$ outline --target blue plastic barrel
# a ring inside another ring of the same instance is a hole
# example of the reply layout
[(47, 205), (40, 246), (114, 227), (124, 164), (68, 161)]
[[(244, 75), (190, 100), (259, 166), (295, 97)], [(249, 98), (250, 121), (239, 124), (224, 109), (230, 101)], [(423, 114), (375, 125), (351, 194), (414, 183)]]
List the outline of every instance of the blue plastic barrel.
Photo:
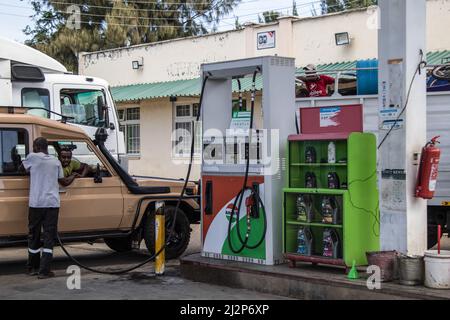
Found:
[[(363, 95), (378, 94), (378, 60), (374, 59), (369, 60), (361, 60), (357, 61), (356, 65), (357, 71), (357, 95)], [(360, 70), (360, 68), (375, 68), (377, 69), (364, 70)]]

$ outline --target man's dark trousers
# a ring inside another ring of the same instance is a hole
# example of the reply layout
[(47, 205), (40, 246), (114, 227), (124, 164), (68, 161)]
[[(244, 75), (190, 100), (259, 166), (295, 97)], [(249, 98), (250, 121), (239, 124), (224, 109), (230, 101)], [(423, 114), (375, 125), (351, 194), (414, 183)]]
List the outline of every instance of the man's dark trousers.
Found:
[[(57, 233), (57, 226), (58, 222), (59, 208), (33, 208), (29, 207), (29, 235), (28, 240), (29, 256), (28, 265), (30, 269), (39, 270), (39, 274), (48, 274), (50, 271), (50, 267), (53, 256), (53, 249)], [(41, 238), (41, 228), (42, 230), (42, 241)], [(42, 252), (42, 262), (41, 259), (41, 250)]]

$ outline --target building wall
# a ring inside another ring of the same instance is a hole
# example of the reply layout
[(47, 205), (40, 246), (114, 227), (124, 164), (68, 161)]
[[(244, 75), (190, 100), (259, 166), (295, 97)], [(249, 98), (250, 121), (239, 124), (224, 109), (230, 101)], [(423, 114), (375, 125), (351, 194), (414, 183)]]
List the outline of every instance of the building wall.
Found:
[[(201, 64), (207, 62), (238, 59), (245, 56), (244, 37), (244, 31), (219, 33), (201, 37), (193, 37), (131, 47), (109, 50), (93, 53), (82, 53), (79, 62), (79, 69), (81, 74), (101, 77), (109, 81), (110, 85), (115, 86), (142, 83), (146, 83), (177, 80), (182, 79), (189, 79), (198, 77)], [(143, 56), (144, 67), (138, 70), (132, 70), (132, 61), (137, 60)]]
[[(373, 58), (377, 57), (377, 28), (368, 23), (371, 16), (364, 9), (347, 13), (312, 18), (303, 20), (293, 24), (293, 32), (294, 56), (296, 59), (296, 64), (302, 66), (311, 63), (319, 64)], [(348, 32), (350, 39), (350, 45), (336, 46), (335, 39), (335, 33)]]
[[(80, 73), (107, 79), (112, 86), (198, 78), (201, 63), (238, 59), (267, 55), (275, 55), (295, 57), (297, 66), (313, 63), (317, 64), (371, 58), (377, 58), (377, 15), (365, 9), (310, 18), (299, 19), (286, 17), (273, 24), (265, 25), (252, 24), (247, 26), (242, 30), (218, 33), (200, 37), (193, 37), (91, 53), (81, 53), (79, 61)], [(445, 36), (445, 32), (450, 29), (450, 0), (427, 0), (427, 51), (450, 49), (450, 37)], [(266, 31), (276, 31), (276, 45), (274, 49), (257, 50), (257, 34)], [(350, 46), (336, 46), (334, 34), (338, 32), (349, 32), (351, 40)], [(137, 60), (143, 56), (144, 66), (139, 70), (133, 70), (131, 64), (132, 60)]]
[(429, 51), (447, 50), (450, 49), (450, 37), (447, 33), (450, 29), (450, 0), (428, 0), (427, 5), (427, 46)]
[[(119, 104), (118, 109), (133, 107), (140, 107), (140, 136), (141, 142), (140, 155), (132, 156), (129, 157), (129, 172), (134, 175), (145, 175), (176, 178), (181, 178), (185, 176), (187, 167), (185, 164), (187, 159), (178, 159), (175, 162), (172, 156), (172, 133), (173, 109), (172, 104), (167, 97), (166, 99), (145, 100), (135, 104)], [(199, 175), (199, 165), (194, 165), (191, 178), (196, 179)], [(181, 103), (191, 103), (197, 101), (187, 98), (178, 100)]]

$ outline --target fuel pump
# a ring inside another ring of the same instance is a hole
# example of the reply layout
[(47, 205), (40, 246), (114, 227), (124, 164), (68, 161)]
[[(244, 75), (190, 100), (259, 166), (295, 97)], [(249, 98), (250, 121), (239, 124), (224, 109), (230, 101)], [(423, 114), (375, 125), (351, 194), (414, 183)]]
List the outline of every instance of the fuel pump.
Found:
[(438, 169), (440, 158), (440, 149), (435, 146), (440, 142), (437, 139), (441, 136), (436, 136), (429, 141), (422, 150), (421, 158), (419, 168), (418, 177), (416, 185), (415, 197), (419, 197), (425, 199), (432, 199), (434, 195), (436, 187), (438, 173)]
[[(231, 61), (202, 64), (202, 77), (209, 77), (202, 110), (203, 146), (201, 174), (202, 188), (202, 217), (201, 221), (202, 241), (202, 256), (217, 259), (237, 260), (245, 262), (272, 265), (282, 263), (282, 216), (279, 211), (282, 206), (282, 191), (285, 176), (280, 158), (284, 156), (288, 135), (296, 131), (292, 119), (295, 109), (295, 66), (294, 59), (274, 56), (267, 56)], [(251, 97), (249, 112), (244, 103), (244, 92), (249, 92)], [(233, 87), (239, 98), (239, 106), (233, 101)], [(261, 92), (261, 110), (258, 104), (256, 92)]]

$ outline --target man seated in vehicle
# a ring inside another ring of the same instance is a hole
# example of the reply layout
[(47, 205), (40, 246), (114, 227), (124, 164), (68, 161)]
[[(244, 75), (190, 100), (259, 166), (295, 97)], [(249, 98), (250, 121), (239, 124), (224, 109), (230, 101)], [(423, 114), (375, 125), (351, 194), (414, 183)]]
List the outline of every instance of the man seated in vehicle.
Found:
[(72, 158), (72, 150), (67, 147), (63, 147), (59, 152), (59, 159), (63, 168), (64, 177), (60, 182), (63, 186), (67, 186), (71, 184), (76, 178), (80, 178), (85, 177), (89, 174), (90, 169), (88, 165), (77, 160)]

